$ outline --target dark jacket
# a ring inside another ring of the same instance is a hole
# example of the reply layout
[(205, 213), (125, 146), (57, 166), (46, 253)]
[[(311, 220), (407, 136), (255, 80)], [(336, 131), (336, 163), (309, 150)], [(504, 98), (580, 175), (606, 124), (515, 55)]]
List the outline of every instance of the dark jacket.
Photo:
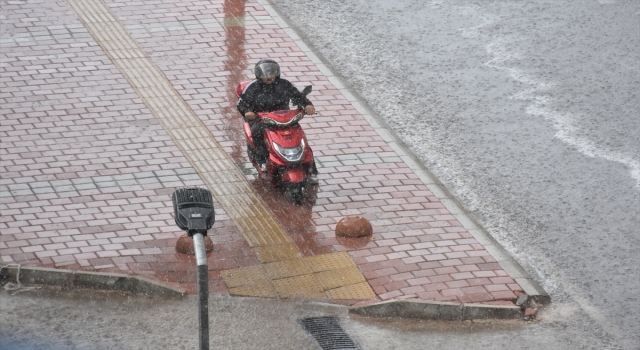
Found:
[(289, 109), (290, 105), (290, 101), (296, 106), (300, 103), (303, 107), (312, 104), (292, 83), (285, 79), (278, 78), (271, 84), (264, 84), (261, 80), (257, 79), (248, 84), (238, 100), (237, 107), (240, 113), (244, 116), (246, 112), (264, 112)]

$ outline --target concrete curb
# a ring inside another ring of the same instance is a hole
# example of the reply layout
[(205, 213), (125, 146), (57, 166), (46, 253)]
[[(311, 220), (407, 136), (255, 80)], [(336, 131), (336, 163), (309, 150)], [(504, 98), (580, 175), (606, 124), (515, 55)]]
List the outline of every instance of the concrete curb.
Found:
[[(0, 272), (0, 279), (9, 279), (12, 283), (49, 285), (70, 288), (85, 288), (103, 290), (115, 290), (162, 297), (180, 297), (186, 295), (186, 291), (175, 287), (164, 285), (158, 282), (142, 277), (111, 273), (102, 273), (33, 267), (24, 267), (15, 265), (3, 266)], [(522, 307), (516, 306), (507, 306), (440, 302), (412, 300), (394, 300), (365, 306), (349, 308), (349, 313), (370, 317), (393, 317), (450, 321), (459, 321), (485, 319), (518, 319), (523, 317)]]
[(16, 265), (3, 267), (0, 271), (0, 278), (4, 279), (9, 278), (11, 282), (15, 283), (30, 284), (38, 284), (56, 286), (71, 288), (85, 288), (105, 290), (117, 290), (140, 294), (150, 295), (162, 297), (178, 297), (186, 295), (186, 291), (175, 287), (165, 285), (155, 281), (142, 277), (111, 273), (102, 273), (33, 267), (24, 267)]
[(539, 304), (547, 304), (551, 302), (550, 296), (521, 266), (483, 227), (479, 225), (438, 179), (420, 162), (418, 157), (400, 140), (382, 118), (374, 113), (359, 94), (351, 89), (333, 69), (323, 56), (314, 50), (312, 46), (304, 41), (297, 28), (291, 24), (288, 18), (282, 14), (275, 4), (270, 0), (258, 0), (258, 2), (292, 39), (330, 81), (368, 122), (398, 155), (415, 173), (427, 187), (443, 204), (447, 209), (480, 244), (494, 257), (503, 270), (521, 286), (530, 299)]
[(358, 307), (352, 308), (348, 312), (359, 315), (370, 317), (395, 317), (447, 321), (459, 321), (485, 319), (519, 319), (523, 317), (523, 312), (520, 306), (508, 306), (454, 303), (412, 300), (396, 300)]

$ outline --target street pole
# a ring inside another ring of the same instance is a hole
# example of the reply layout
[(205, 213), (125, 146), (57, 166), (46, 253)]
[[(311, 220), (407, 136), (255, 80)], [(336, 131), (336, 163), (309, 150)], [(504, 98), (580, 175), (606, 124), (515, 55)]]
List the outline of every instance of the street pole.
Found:
[(206, 189), (195, 187), (186, 187), (175, 190), (172, 196), (172, 200), (174, 209), (174, 216), (176, 223), (180, 229), (185, 230), (189, 236), (193, 238), (194, 249), (197, 267), (197, 277), (199, 308), (198, 316), (199, 322), (199, 350), (209, 350), (209, 329), (208, 306), (208, 270), (205, 244), (204, 239), (209, 229), (211, 229), (215, 221), (215, 214), (213, 206), (213, 198), (211, 192)]
[(208, 268), (206, 256), (206, 252), (203, 234), (199, 233), (193, 234), (193, 240), (196, 259), (197, 269), (198, 298), (199, 302), (199, 338), (200, 350), (209, 350), (209, 330), (208, 307)]

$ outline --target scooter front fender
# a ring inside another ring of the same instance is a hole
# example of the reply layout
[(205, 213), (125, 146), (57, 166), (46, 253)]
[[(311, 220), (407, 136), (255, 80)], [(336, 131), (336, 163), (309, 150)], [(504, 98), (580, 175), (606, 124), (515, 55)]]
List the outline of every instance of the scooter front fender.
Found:
[(307, 176), (307, 175), (302, 168), (295, 168), (293, 169), (288, 169), (282, 172), (281, 175), (281, 181), (284, 183), (288, 182), (291, 183), (300, 183), (306, 180)]

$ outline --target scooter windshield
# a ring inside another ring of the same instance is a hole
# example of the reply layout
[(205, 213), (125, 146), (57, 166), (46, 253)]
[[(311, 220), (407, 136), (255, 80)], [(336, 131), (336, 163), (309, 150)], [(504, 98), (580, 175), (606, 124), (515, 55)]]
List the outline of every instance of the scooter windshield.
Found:
[[(285, 118), (290, 111), (285, 111), (282, 113), (274, 112), (274, 118), (269, 118), (270, 117), (262, 116), (262, 120), (264, 124), (268, 125), (277, 126), (287, 126), (292, 125), (302, 119), (304, 113), (299, 113), (290, 119)], [(279, 118), (275, 118), (276, 117), (281, 117)]]

